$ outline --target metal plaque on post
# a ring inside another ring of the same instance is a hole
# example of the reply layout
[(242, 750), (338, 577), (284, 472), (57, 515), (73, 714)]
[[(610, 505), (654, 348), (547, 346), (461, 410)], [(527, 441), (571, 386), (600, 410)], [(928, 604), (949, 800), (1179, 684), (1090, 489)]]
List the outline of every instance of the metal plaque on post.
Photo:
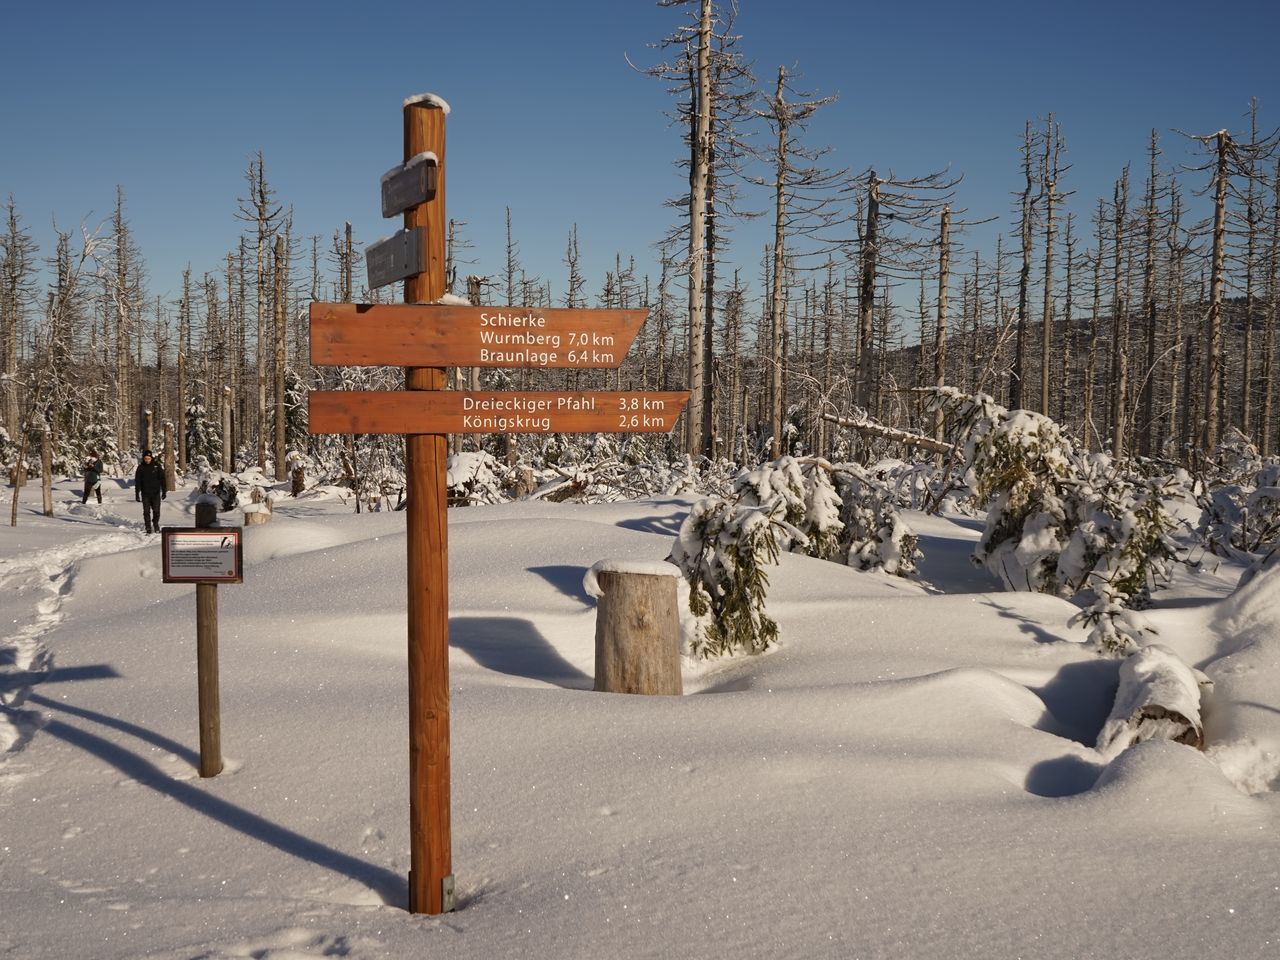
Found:
[(420, 274), (424, 271), (423, 256), (425, 245), (424, 229), (419, 227), (411, 230), (403, 230), (366, 248), (365, 255), (369, 288), (373, 289)]
[(382, 217), (393, 217), (434, 198), (437, 190), (438, 170), (438, 161), (434, 154), (424, 153), (416, 156), (405, 164), (394, 167), (383, 176), (381, 181)]

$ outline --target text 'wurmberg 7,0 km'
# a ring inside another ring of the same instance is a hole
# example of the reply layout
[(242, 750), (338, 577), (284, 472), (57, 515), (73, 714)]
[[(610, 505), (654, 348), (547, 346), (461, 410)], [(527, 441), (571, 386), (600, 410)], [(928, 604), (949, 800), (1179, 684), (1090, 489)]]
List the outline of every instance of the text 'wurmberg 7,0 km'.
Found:
[(606, 310), (497, 308), (434, 304), (355, 304), (313, 303), (310, 308), (311, 360), (314, 365), (474, 366), (478, 367), (615, 369), (621, 365), (646, 318), (647, 309)]

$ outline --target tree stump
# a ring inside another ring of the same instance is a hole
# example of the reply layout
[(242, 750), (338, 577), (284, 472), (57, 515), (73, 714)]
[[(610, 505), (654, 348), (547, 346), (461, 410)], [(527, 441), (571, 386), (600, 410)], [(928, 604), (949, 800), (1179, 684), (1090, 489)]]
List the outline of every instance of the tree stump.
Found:
[(305, 490), (305, 468), (300, 465), (293, 467), (291, 474), (291, 496), (296, 497), (300, 496)]
[(587, 589), (598, 597), (595, 643), (595, 691), (651, 695), (683, 695), (680, 662), (680, 644), (676, 581), (680, 572), (670, 564), (604, 561), (594, 566), (587, 580)]
[(260, 487), (255, 486), (251, 492), (251, 503), (246, 506), (244, 513), (244, 522), (246, 526), (251, 525), (264, 524), (270, 522), (272, 518), (272, 501)]

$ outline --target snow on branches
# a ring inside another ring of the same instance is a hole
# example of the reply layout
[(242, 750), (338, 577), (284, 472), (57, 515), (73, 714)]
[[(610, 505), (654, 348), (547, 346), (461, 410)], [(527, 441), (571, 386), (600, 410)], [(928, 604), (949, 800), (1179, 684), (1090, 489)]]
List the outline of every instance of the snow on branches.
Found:
[(685, 624), (687, 649), (696, 658), (765, 651), (777, 641), (777, 624), (764, 612), (768, 581), (767, 567), (777, 563), (781, 551), (802, 551), (814, 557), (839, 561), (863, 570), (878, 569), (903, 576), (915, 571), (915, 537), (898, 516), (892, 493), (862, 468), (852, 464), (834, 466), (822, 459), (786, 457), (738, 472), (731, 495), (706, 497), (694, 505), (677, 536), (670, 558), (682, 571), (689, 584), (690, 621)]
[(934, 390), (931, 408), (942, 410), (963, 451), (963, 475), (976, 500), (988, 506), (987, 522), (973, 559), (1000, 578), (1008, 589), (1051, 593), (1083, 604), (1082, 618), (1092, 626), (1091, 640), (1103, 653), (1124, 654), (1136, 649), (1139, 630), (1123, 614), (1126, 609), (1144, 604), (1151, 591), (1167, 583), (1179, 553), (1171, 535), (1176, 523), (1170, 507), (1185, 491), (1185, 478), (1174, 476), (1148, 478), (1129, 472), (1105, 455), (1078, 453), (1053, 420), (1028, 410), (1009, 411), (985, 395), (970, 396), (948, 387)]

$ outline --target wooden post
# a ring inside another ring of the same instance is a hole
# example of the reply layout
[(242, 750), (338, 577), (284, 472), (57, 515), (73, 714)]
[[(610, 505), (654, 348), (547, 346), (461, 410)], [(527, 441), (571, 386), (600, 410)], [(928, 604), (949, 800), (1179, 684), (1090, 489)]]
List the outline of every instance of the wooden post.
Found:
[[(220, 702), (219, 685), (217, 583), (196, 583), (197, 614), (197, 654), (200, 755), (200, 777), (217, 776), (224, 769), (220, 741)], [(210, 527), (216, 525), (216, 507), (209, 503), (201, 502), (196, 505), (196, 527)]]
[(599, 593), (595, 639), (595, 690), (607, 692), (682, 696), (676, 576), (602, 569), (595, 572)]
[[(450, 797), (450, 741), (448, 679), (448, 602), (446, 484), (447, 437), (442, 434), (406, 435), (408, 504), (407, 531), (410, 827), (409, 911), (434, 915), (453, 909)], [(405, 303), (438, 301), (445, 293), (445, 190), (447, 167), (445, 161), (445, 109), (435, 98), (413, 98), (403, 106), (405, 162), (422, 152), (433, 152), (438, 160), (437, 188), (434, 198), (405, 212), (405, 229), (425, 228), (424, 272), (405, 281)], [(446, 370), (439, 367), (405, 368), (406, 390), (443, 390), (446, 385)]]

